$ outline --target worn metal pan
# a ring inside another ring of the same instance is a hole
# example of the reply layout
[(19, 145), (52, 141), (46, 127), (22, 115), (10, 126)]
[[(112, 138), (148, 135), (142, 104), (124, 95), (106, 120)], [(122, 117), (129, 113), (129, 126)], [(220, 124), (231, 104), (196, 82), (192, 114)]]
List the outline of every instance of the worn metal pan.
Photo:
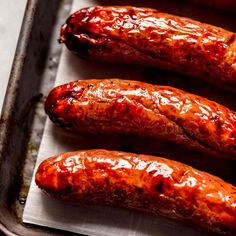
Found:
[[(68, 15), (72, 4), (72, 0), (29, 0), (27, 6), (16, 52), (9, 82), (0, 123), (0, 234), (11, 235), (68, 235), (68, 232), (28, 225), (22, 223), (22, 214), (30, 183), (44, 127), (46, 117), (43, 110), (43, 103), (44, 97), (52, 87), (55, 80), (58, 64), (61, 53), (61, 46), (56, 43), (60, 26)], [(196, 83), (182, 86), (179, 82), (171, 82), (172, 85), (186, 89), (192, 92), (196, 90), (199, 94), (206, 95), (219, 101), (235, 110), (235, 95), (221, 92), (215, 88), (213, 94), (208, 93), (213, 89)], [(222, 21), (218, 19), (218, 25), (236, 31), (236, 24), (233, 20), (235, 16), (215, 11), (207, 10), (203, 14), (208, 23), (214, 23), (217, 15), (221, 17)], [(232, 163), (225, 164), (218, 162), (218, 168), (211, 167), (210, 171), (219, 173), (223, 177), (236, 184)], [(185, 6), (173, 1), (173, 5), (167, 5), (172, 1), (168, 0), (168, 4), (163, 2), (158, 3), (158, 8), (171, 13), (179, 13), (181, 16), (181, 11)], [(157, 79), (159, 83), (168, 84), (168, 76), (172, 76), (172, 74), (161, 73), (166, 79), (156, 77), (156, 72), (152, 69), (146, 69), (145, 78), (151, 77)], [(156, 7), (155, 3), (138, 0), (135, 3), (136, 6), (145, 6)], [(116, 5), (116, 1), (100, 0), (97, 4), (108, 5)], [(133, 145), (122, 145), (126, 151), (132, 151), (143, 152), (143, 150), (135, 150)], [(199, 8), (194, 12), (189, 12), (189, 16), (198, 19), (199, 13), (203, 9)], [(134, 1), (124, 1), (118, 5), (134, 4)]]
[[(28, 0), (22, 27), (10, 77), (2, 112), (0, 131), (0, 231), (6, 235), (46, 235), (50, 234), (60, 235), (64, 232), (53, 230), (48, 230), (44, 228), (27, 226), (22, 224), (21, 218), (25, 200), (36, 157), (36, 151), (39, 145), (45, 119), (44, 113), (40, 114), (42, 101), (42, 93), (53, 85), (54, 81), (61, 48), (58, 44), (51, 44), (56, 46), (50, 47), (51, 40), (55, 41), (54, 30), (59, 27), (62, 22), (59, 22), (68, 14), (72, 1), (43, 0)], [(15, 20), (13, 15), (12, 20)]]

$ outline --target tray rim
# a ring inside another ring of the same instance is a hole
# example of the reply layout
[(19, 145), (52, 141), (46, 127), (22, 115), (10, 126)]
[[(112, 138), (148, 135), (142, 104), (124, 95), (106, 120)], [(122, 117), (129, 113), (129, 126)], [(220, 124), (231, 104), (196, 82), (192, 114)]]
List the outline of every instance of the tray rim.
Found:
[[(2, 109), (0, 123), (1, 121), (0, 128), (0, 161), (4, 153), (4, 146), (5, 146), (8, 134), (8, 131), (13, 114), (14, 105), (17, 98), (18, 85), (21, 79), (22, 71), (25, 61), (28, 46), (28, 42), (30, 38), (30, 36), (34, 23), (34, 18), (39, 0), (27, 0), (20, 32), (19, 35), (17, 44), (9, 78), (6, 92), (4, 100)], [(17, 235), (10, 230), (2, 221), (2, 217), (0, 215), (0, 232), (6, 235), (10, 236)], [(0, 202), (1, 209), (5, 209), (1, 205), (2, 203)]]
[[(36, 10), (38, 0), (27, 0), (27, 2), (22, 23), (20, 32), (14, 57), (10, 74), (9, 78), (6, 92), (3, 104), (1, 115), (0, 138), (0, 154), (2, 154), (2, 150), (4, 145), (4, 141), (6, 137), (9, 124), (14, 106), (14, 102), (17, 97), (15, 93), (17, 91), (22, 72), (22, 68), (24, 64), (27, 49), (31, 31), (33, 26), (33, 20)], [(11, 95), (14, 94), (14, 96)]]
[[(22, 80), (25, 76), (25, 68), (28, 68), (28, 56), (32, 51), (32, 47), (31, 40), (34, 41), (34, 37), (35, 29), (38, 28), (37, 37), (41, 38), (41, 32), (40, 27), (35, 27), (36, 21), (42, 12), (43, 8), (48, 8), (47, 6), (42, 8), (44, 2), (39, 0), (27, 0), (21, 27), (15, 52), (12, 64), (11, 71), (9, 78), (0, 118), (0, 177), (4, 170), (4, 161), (8, 156), (7, 148), (14, 132), (11, 131), (16, 114), (18, 119), (22, 115), (22, 111), (27, 112), (27, 100), (22, 110), (18, 111), (16, 108), (19, 96), (22, 97), (21, 88), (22, 84)], [(14, 236), (27, 235), (67, 235), (64, 230), (53, 229), (36, 225), (23, 223), (22, 219), (18, 217), (13, 208), (13, 212), (11, 206), (6, 205), (8, 195), (4, 195), (7, 193), (7, 190), (0, 192), (0, 235)], [(63, 9), (64, 3), (70, 4), (73, 0), (62, 0), (64, 1), (53, 0), (50, 5), (51, 7), (58, 6), (56, 10), (60, 11), (60, 7), (62, 7), (62, 12), (68, 11), (67, 7)], [(46, 64), (44, 65), (37, 65), (38, 67), (42, 66), (43, 73), (37, 75), (39, 79), (43, 78), (46, 70)], [(43, 52), (43, 54), (47, 60), (51, 49), (49, 45), (47, 52)], [(55, 12), (55, 17), (51, 23), (53, 25), (57, 22), (58, 12)], [(0, 190), (4, 185), (4, 180), (0, 182)], [(31, 130), (31, 126), (27, 132), (26, 137)], [(37, 90), (36, 95), (41, 95), (37, 93), (41, 90)], [(53, 28), (49, 31), (53, 33)], [(20, 132), (24, 132), (23, 128)], [(54, 35), (50, 35), (51, 38)], [(30, 99), (35, 97), (30, 97)]]

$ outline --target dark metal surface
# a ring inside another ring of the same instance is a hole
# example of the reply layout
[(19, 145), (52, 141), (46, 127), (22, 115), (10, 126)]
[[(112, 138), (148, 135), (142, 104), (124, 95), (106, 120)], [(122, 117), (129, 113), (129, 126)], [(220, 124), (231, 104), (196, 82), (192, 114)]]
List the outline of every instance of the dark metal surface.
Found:
[[(50, 41), (55, 39), (54, 34), (59, 34), (53, 30), (59, 27), (61, 18), (69, 13), (72, 0), (59, 1), (55, 0), (45, 1), (47, 0), (29, 0), (26, 9), (23, 23), (15, 56), (5, 99), (1, 118), (0, 135), (0, 220), (0, 233), (7, 235), (45, 235), (50, 234), (62, 235), (63, 231), (49, 230), (42, 228), (22, 224), (21, 217), (26, 195), (28, 191), (29, 179), (27, 189), (24, 181), (28, 181), (25, 175), (26, 167), (30, 166), (28, 173), (31, 179), (34, 164), (36, 160), (36, 153), (29, 158), (29, 150), (37, 149), (39, 145), (45, 119), (45, 114), (36, 114), (37, 110), (42, 110), (42, 93), (53, 86), (60, 54), (61, 47), (54, 43), (55, 47), (51, 47)], [(31, 136), (34, 136), (34, 147), (29, 148)], [(36, 128), (34, 125), (36, 116), (40, 121)], [(35, 139), (36, 134), (39, 138)], [(58, 27), (54, 27), (57, 23)]]
[[(67, 235), (70, 233), (34, 226), (26, 225), (22, 223), (22, 214), (30, 183), (44, 127), (46, 117), (43, 110), (43, 103), (44, 97), (52, 87), (55, 79), (61, 51), (61, 46), (55, 42), (59, 34), (59, 27), (68, 15), (71, 7), (72, 0), (29, 0), (26, 11), (7, 91), (0, 124), (0, 234), (11, 235)], [(189, 78), (173, 80), (173, 75), (170, 73), (160, 73), (153, 69), (149, 69), (143, 68), (143, 78), (149, 82), (172, 85), (184, 89), (189, 92), (200, 94), (235, 109), (235, 95), (219, 91), (215, 87), (211, 93), (212, 88), (207, 85), (202, 85), (197, 81), (189, 84)], [(233, 20), (235, 16), (224, 15), (210, 10), (200, 9), (192, 11), (183, 10), (187, 15), (195, 19), (202, 20), (209, 23), (214, 23), (217, 17), (217, 25), (236, 31), (236, 24)], [(236, 182), (233, 165), (235, 164), (216, 162), (216, 167), (209, 166), (206, 160), (203, 164), (199, 163), (199, 155), (197, 154), (196, 159), (186, 160), (186, 153), (178, 150), (179, 154), (185, 159), (178, 159), (184, 162), (188, 162), (196, 167), (209, 171), (235, 183)], [(132, 145), (128, 136), (123, 142), (121, 147), (116, 143), (114, 147), (118, 147), (123, 151), (144, 152), (150, 154), (157, 153), (152, 150), (152, 143), (147, 140), (142, 140), (141, 145)], [(173, 1), (173, 6), (168, 6), (164, 1), (158, 2), (158, 9), (181, 15), (184, 7), (176, 1)], [(93, 143), (85, 141), (81, 143), (81, 148), (94, 147), (97, 145), (101, 148), (100, 137), (93, 138)], [(114, 0), (101, 0), (102, 5), (122, 5), (131, 4), (132, 1), (123, 1), (118, 3)], [(134, 5), (141, 6), (156, 7), (157, 3), (137, 0)], [(107, 65), (92, 63), (94, 72), (101, 67), (107, 69)], [(107, 144), (108, 138), (103, 140)]]

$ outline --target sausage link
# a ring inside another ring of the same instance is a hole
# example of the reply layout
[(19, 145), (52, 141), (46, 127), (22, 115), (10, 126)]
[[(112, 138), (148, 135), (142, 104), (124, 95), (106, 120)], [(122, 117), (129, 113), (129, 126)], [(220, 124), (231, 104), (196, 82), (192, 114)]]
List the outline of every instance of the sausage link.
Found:
[(213, 231), (225, 234), (231, 235), (236, 235), (236, 188), (232, 185), (219, 178), (193, 168), (184, 164), (163, 158), (115, 151), (99, 150), (88, 150), (61, 154), (61, 155), (50, 158), (41, 163), (37, 170), (35, 180), (37, 185), (48, 194), (55, 198), (82, 204), (89, 204), (110, 205), (139, 210), (156, 215), (162, 215), (167, 217), (198, 224), (203, 227)]
[(236, 92), (236, 34), (217, 27), (195, 21), (187, 18), (166, 14), (153, 9), (130, 7), (111, 7), (99, 6), (89, 8), (82, 9), (70, 16), (62, 27), (60, 41), (65, 43), (68, 48), (81, 57), (96, 60), (107, 62), (121, 62), (139, 64), (171, 70), (212, 82)]
[(158, 86), (136, 81), (113, 79), (106, 79), (102, 80), (81, 80), (56, 87), (49, 94), (45, 103), (45, 110), (51, 120), (60, 126), (69, 129), (75, 133), (80, 132), (112, 134), (124, 134), (155, 138), (168, 141), (187, 148), (197, 150), (218, 157), (225, 158), (236, 159), (236, 114), (223, 106), (199, 96), (187, 93), (181, 90), (175, 88), (164, 86)]

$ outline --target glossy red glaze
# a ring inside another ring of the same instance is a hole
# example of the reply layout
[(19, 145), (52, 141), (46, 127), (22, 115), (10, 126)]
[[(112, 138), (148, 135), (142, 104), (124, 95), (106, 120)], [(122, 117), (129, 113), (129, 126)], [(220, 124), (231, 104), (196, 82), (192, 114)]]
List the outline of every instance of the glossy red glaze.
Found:
[(133, 63), (151, 66), (175, 71), (219, 84), (223, 85), (236, 92), (236, 34), (218, 27), (198, 22), (187, 18), (166, 14), (153, 9), (131, 7), (127, 6), (123, 7), (114, 7), (98, 6), (89, 8), (82, 9), (71, 15), (62, 27), (61, 34), (61, 42), (64, 42), (68, 48), (81, 57), (96, 60), (111, 62)]
[(45, 110), (51, 119), (60, 126), (67, 128), (76, 133), (78, 132), (122, 134), (136, 135), (146, 137), (153, 137), (172, 142), (184, 147), (201, 151), (219, 157), (236, 159), (236, 113), (223, 106), (199, 96), (187, 93), (181, 90), (175, 88), (164, 86), (156, 86), (142, 82), (116, 79), (105, 79), (103, 80), (84, 80), (73, 82), (54, 88), (50, 93), (45, 104)]
[(236, 188), (220, 179), (207, 173), (196, 170), (189, 166), (170, 160), (162, 158), (114, 151), (98, 150), (89, 150), (62, 154), (48, 159), (41, 163), (36, 172), (36, 184), (50, 195), (56, 198), (81, 204), (102, 204), (123, 207), (143, 211), (151, 214), (158, 215), (158, 214), (172, 218), (195, 223), (216, 232), (235, 235), (236, 231)]

